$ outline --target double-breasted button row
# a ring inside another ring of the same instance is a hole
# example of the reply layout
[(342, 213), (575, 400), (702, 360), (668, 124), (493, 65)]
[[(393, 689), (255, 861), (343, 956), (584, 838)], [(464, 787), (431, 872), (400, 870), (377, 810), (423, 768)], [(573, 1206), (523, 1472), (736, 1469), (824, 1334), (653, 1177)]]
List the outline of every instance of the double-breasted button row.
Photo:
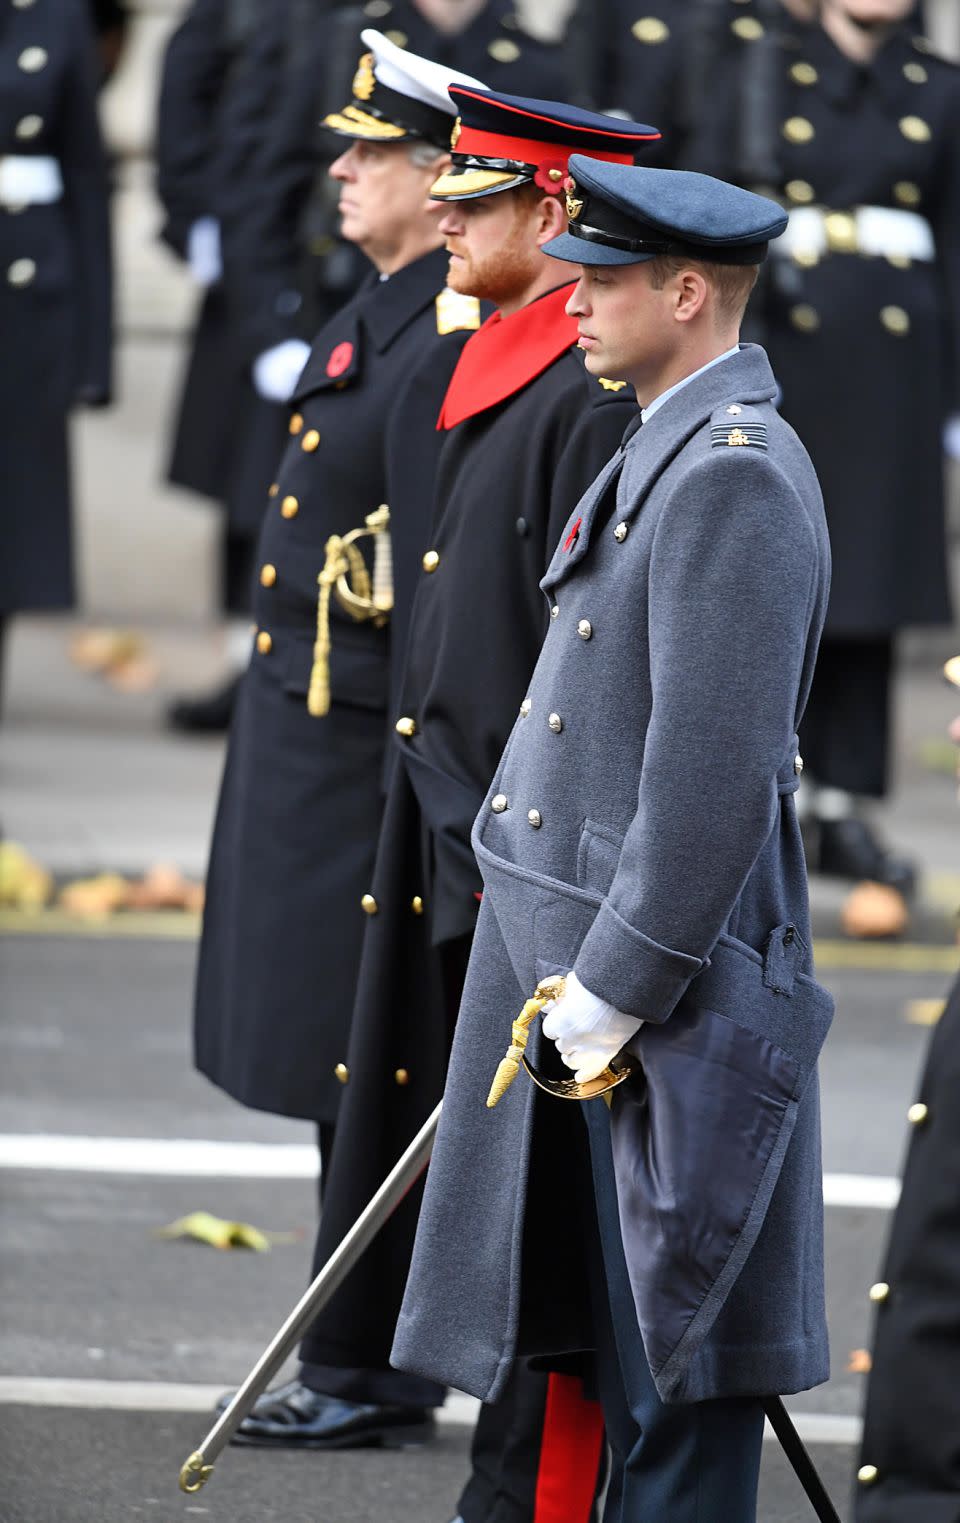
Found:
[(415, 718), (407, 716), (403, 716), (395, 722), (395, 730), (401, 737), (411, 739), (417, 734), (418, 728)]
[(35, 45), (24, 48), (18, 56), (18, 66), (24, 73), (36, 73), (42, 71), (48, 63), (48, 53), (43, 47)]
[(425, 573), (429, 574), (435, 572), (438, 568), (440, 564), (440, 555), (434, 548), (426, 552), (422, 558), (422, 567)]
[[(890, 304), (883, 307), (878, 314), (880, 323), (886, 332), (896, 337), (905, 337), (911, 332), (911, 320), (907, 311), (898, 305)], [(811, 305), (804, 302), (793, 306), (789, 314), (791, 325), (799, 332), (810, 334), (817, 332), (821, 325), (820, 313)]]
[[(551, 712), (547, 719), (547, 724), (552, 733), (559, 734), (563, 728), (563, 720), (557, 712)], [(519, 713), (521, 718), (526, 718), (531, 714), (533, 707), (532, 699), (528, 697), (521, 702)]]
[(263, 655), (267, 655), (271, 652), (273, 645), (272, 635), (266, 630), (261, 630), (257, 631), (256, 640), (256, 647), (259, 653)]
[(18, 140), (25, 141), (32, 140), (42, 131), (44, 124), (43, 118), (35, 114), (28, 114), (20, 119), (15, 126), (15, 135)]
[[(376, 916), (379, 912), (379, 903), (373, 894), (368, 892), (363, 895), (360, 902), (362, 910), (369, 916)], [(424, 899), (419, 893), (412, 897), (410, 908), (414, 915), (421, 916), (424, 911)]]
[(21, 288), (27, 286), (34, 280), (37, 269), (35, 261), (28, 257), (22, 257), (15, 260), (7, 267), (7, 281), (12, 287)]
[[(342, 1085), (348, 1084), (350, 1075), (348, 1066), (342, 1062), (335, 1065), (333, 1074)], [(405, 1068), (398, 1068), (394, 1074), (395, 1083), (402, 1088), (410, 1082), (410, 1072)]]

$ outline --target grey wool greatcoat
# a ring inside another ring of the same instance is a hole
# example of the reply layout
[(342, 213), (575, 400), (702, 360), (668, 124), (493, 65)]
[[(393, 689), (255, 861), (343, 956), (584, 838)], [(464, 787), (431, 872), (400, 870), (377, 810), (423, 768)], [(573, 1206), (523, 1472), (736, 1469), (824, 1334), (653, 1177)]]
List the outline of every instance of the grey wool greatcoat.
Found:
[(522, 1072), (494, 1111), (484, 1101), (521, 1005), (545, 973), (575, 968), (585, 987), (645, 1021), (633, 1043), (644, 1071), (613, 1092), (611, 1117), (620, 1220), (642, 1338), (660, 1396), (671, 1401), (795, 1391), (824, 1381), (829, 1373), (823, 1290), (823, 1225), (817, 1057), (832, 1017), (832, 999), (813, 979), (805, 867), (792, 795), (798, 783), (796, 732), (811, 680), (829, 587), (829, 549), (820, 491), (806, 451), (772, 405), (776, 383), (763, 350), (750, 345), (691, 381), (633, 434), (576, 507), (542, 584), (553, 613), (542, 654), (472, 837), (485, 887), (393, 1362), (490, 1400), (498, 1397), (518, 1352), (563, 1357), (590, 1345), (575, 1278), (579, 1227), (571, 1182), (583, 1167), (566, 1149), (585, 1146), (577, 1106), (542, 1094)]

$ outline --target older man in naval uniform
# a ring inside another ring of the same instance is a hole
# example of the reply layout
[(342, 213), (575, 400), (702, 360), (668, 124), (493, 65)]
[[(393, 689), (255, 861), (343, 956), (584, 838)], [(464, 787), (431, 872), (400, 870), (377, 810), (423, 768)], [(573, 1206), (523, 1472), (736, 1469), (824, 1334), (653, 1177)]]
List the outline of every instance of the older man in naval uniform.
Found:
[[(552, 613), (542, 654), (472, 835), (485, 886), (393, 1362), (494, 1399), (521, 1353), (559, 1362), (592, 1347), (614, 1463), (605, 1515), (613, 1523), (755, 1523), (764, 1396), (808, 1388), (827, 1378), (817, 1060), (833, 1007), (813, 978), (804, 862), (793, 798), (801, 767), (795, 738), (812, 674), (829, 586), (829, 550), (819, 486), (802, 444), (773, 408), (776, 384), (763, 350), (738, 344), (739, 323), (760, 262), (787, 220), (775, 203), (702, 175), (604, 164), (574, 156), (568, 230), (548, 251), (582, 266), (571, 302), (590, 372), (631, 379), (642, 407), (622, 445), (572, 513), (542, 584)], [(628, 1044), (634, 1065), (626, 1083), (580, 1106), (541, 1092), (522, 1072), (491, 1111), (484, 1103), (519, 1009), (546, 975), (566, 975), (531, 1052), (542, 1068), (550, 1052), (579, 1098)]]

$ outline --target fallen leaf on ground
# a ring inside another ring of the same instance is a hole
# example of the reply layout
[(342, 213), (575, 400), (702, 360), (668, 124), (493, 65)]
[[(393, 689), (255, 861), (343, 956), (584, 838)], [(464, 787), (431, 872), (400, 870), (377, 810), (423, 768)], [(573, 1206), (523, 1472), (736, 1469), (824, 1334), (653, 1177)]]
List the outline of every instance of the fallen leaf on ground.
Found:
[(94, 628), (79, 633), (70, 641), (69, 652), (71, 661), (82, 670), (103, 673), (143, 655), (144, 643), (142, 636), (134, 631), (114, 628)]
[(53, 879), (51, 874), (29, 855), (25, 849), (13, 842), (0, 841), (0, 906), (28, 911), (43, 909), (53, 893)]
[(861, 1374), (869, 1374), (872, 1369), (872, 1356), (869, 1350), (860, 1348), (850, 1351), (846, 1368), (848, 1373)]
[(190, 1238), (221, 1250), (237, 1248), (247, 1248), (257, 1252), (266, 1252), (270, 1250), (270, 1236), (250, 1224), (220, 1218), (209, 1212), (200, 1210), (182, 1217), (162, 1228), (156, 1229), (156, 1235), (166, 1239)]
[(68, 913), (80, 916), (98, 917), (111, 915), (126, 905), (131, 887), (124, 877), (115, 873), (103, 873), (87, 879), (74, 880), (63, 887), (59, 895), (59, 904)]

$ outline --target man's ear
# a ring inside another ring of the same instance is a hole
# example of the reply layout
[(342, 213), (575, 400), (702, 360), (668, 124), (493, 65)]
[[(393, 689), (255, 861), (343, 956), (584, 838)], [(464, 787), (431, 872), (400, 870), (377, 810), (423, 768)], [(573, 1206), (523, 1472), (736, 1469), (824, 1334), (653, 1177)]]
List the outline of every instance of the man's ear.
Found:
[(690, 322), (700, 314), (708, 297), (709, 289), (706, 279), (699, 270), (683, 269), (675, 276), (676, 288), (676, 298), (674, 314), (678, 321)]
[(538, 206), (538, 220), (537, 243), (539, 247), (566, 231), (568, 223), (565, 207), (561, 198), (555, 195), (544, 195)]

